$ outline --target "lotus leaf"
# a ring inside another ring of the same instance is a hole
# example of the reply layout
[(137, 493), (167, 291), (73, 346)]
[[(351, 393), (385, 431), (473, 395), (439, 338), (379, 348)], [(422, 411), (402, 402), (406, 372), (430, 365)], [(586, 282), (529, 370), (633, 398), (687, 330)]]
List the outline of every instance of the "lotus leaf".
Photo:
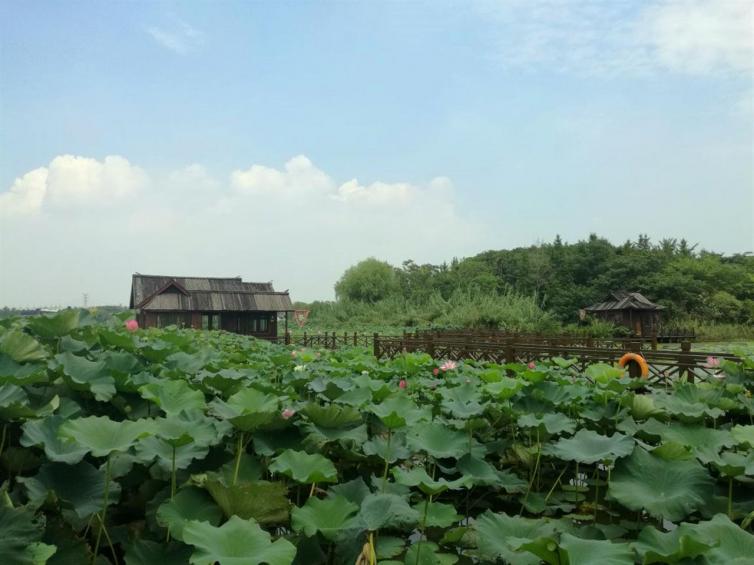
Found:
[(182, 540), (183, 527), (189, 521), (193, 520), (207, 522), (215, 526), (219, 525), (224, 514), (221, 509), (204, 490), (190, 486), (181, 489), (177, 492), (172, 500), (169, 499), (161, 504), (157, 511), (156, 517), (159, 524), (164, 527), (169, 528), (171, 534), (175, 539)]
[(292, 526), (295, 531), (302, 531), (307, 536), (313, 536), (319, 531), (328, 541), (334, 541), (347, 522), (359, 510), (359, 506), (338, 495), (323, 499), (310, 497), (302, 508), (294, 508), (291, 514)]
[(653, 516), (676, 521), (703, 507), (708, 501), (713, 481), (706, 469), (694, 461), (667, 461), (647, 453), (644, 449), (637, 447), (629, 458), (619, 461), (613, 473), (608, 492), (610, 496), (628, 508), (634, 510), (645, 509)]
[(288, 449), (273, 460), (269, 467), (270, 472), (281, 473), (291, 478), (297, 482), (304, 483), (337, 482), (337, 472), (332, 462), (328, 459), (318, 454), (310, 454), (305, 452)]
[(206, 522), (193, 520), (186, 522), (183, 528), (183, 542), (196, 547), (189, 561), (193, 565), (212, 565), (217, 562), (223, 565), (290, 565), (296, 554), (296, 547), (283, 537), (272, 542), (270, 534), (260, 528), (260, 526), (251, 520), (245, 520), (233, 515), (226, 523), (219, 527), (214, 526)]
[(156, 431), (154, 421), (146, 420), (117, 422), (103, 416), (91, 416), (72, 420), (62, 424), (59, 430), (60, 437), (73, 440), (97, 457), (105, 457), (116, 451), (124, 451), (134, 446), (137, 440), (152, 434)]
[(634, 439), (617, 432), (611, 436), (604, 436), (590, 430), (581, 429), (571, 438), (563, 438), (554, 444), (547, 447), (545, 451), (548, 455), (553, 455), (567, 461), (576, 461), (582, 463), (594, 463), (604, 461), (614, 461), (619, 458), (630, 455), (634, 448)]

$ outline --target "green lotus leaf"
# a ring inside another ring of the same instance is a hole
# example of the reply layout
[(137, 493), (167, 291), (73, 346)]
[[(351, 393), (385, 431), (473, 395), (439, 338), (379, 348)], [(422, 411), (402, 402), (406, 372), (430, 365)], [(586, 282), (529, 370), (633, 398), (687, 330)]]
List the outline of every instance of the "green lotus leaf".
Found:
[(468, 435), (435, 422), (414, 425), (407, 433), (407, 443), (410, 449), (423, 451), (436, 458), (459, 458), (470, 452), (470, 443)]
[(90, 391), (98, 401), (106, 402), (111, 400), (116, 393), (115, 381), (111, 375), (104, 360), (92, 361), (80, 356), (75, 355), (69, 352), (65, 352), (55, 356), (55, 360), (62, 368), (65, 380), (72, 389), (82, 391)]
[(658, 447), (651, 450), (652, 454), (666, 460), (686, 460), (694, 458), (694, 452), (690, 447), (676, 442), (664, 442)]
[(661, 410), (657, 409), (652, 396), (643, 394), (635, 394), (632, 399), (631, 412), (633, 417), (639, 420), (645, 420), (654, 415), (661, 413)]
[(746, 471), (753, 468), (752, 458), (741, 453), (726, 451), (716, 456), (710, 463), (723, 475), (727, 477), (736, 477), (745, 474), (750, 474)]
[(0, 335), (0, 351), (8, 356), (15, 362), (22, 363), (33, 361), (40, 361), (46, 359), (48, 354), (43, 345), (31, 336), (18, 330), (10, 330)]
[(215, 445), (232, 432), (232, 427), (228, 422), (222, 421), (206, 416), (201, 412), (194, 411), (190, 412), (180, 412), (167, 417), (155, 419), (156, 432), (158, 436), (172, 445), (175, 441), (187, 436), (198, 445), (207, 447)]
[(49, 381), (46, 369), (46, 365), (42, 363), (27, 363), (21, 364), (16, 362), (6, 354), (0, 353), (0, 384), (10, 384), (22, 386), (45, 382)]
[(376, 555), (381, 564), (382, 560), (383, 560), (398, 556), (400, 554), (405, 550), (405, 540), (397, 537), (385, 536), (380, 535), (376, 541)]
[(406, 444), (405, 434), (397, 432), (392, 434), (389, 440), (387, 436), (373, 436), (371, 440), (362, 443), (361, 448), (365, 455), (371, 455), (376, 456), (385, 461), (391, 463), (408, 458), (412, 453), (407, 449)]
[(662, 532), (651, 526), (645, 527), (639, 534), (637, 540), (632, 545), (639, 555), (643, 565), (649, 565), (655, 563), (682, 563), (696, 558), (703, 555), (716, 544), (705, 539), (696, 531), (694, 527), (684, 523), (670, 532)]
[(41, 542), (44, 531), (44, 519), (36, 517), (31, 511), (23, 507), (12, 508), (0, 505), (0, 553), (3, 565), (44, 565), (56, 550), (55, 546), (45, 544)]
[(159, 525), (169, 529), (171, 536), (182, 541), (183, 528), (187, 522), (193, 520), (207, 522), (215, 526), (219, 525), (223, 516), (222, 510), (205, 491), (199, 488), (190, 486), (179, 489), (172, 500), (168, 499), (159, 506), (156, 513), (156, 518)]
[(291, 565), (296, 555), (296, 547), (283, 537), (272, 542), (270, 534), (265, 531), (257, 524), (250, 520), (245, 520), (233, 515), (226, 523), (217, 528), (208, 523), (194, 520), (185, 523), (182, 534), (184, 543), (196, 547), (188, 563), (195, 565), (211, 565), (218, 563), (225, 565)]
[(218, 399), (214, 400), (210, 405), (213, 413), (220, 418), (229, 420), (233, 426), (241, 431), (248, 432), (266, 428), (282, 422), (279, 397), (271, 394), (267, 394), (252, 388), (241, 390), (230, 397), (226, 403)]
[(451, 388), (443, 388), (440, 392), (443, 398), (441, 405), (444, 410), (450, 413), (453, 417), (462, 419), (469, 418), (482, 414), (484, 410), (484, 406), (480, 403), (481, 397), (477, 387), (469, 383), (463, 385)]
[(59, 430), (60, 437), (76, 441), (80, 445), (86, 447), (91, 454), (97, 457), (105, 457), (116, 451), (123, 452), (134, 446), (137, 440), (155, 433), (155, 422), (150, 420), (127, 421), (117, 422), (103, 416), (92, 416), (71, 420), (62, 424)]
[[(423, 516), (422, 520), (425, 522), (425, 526), (430, 527), (448, 528), (464, 517), (458, 514), (455, 507), (451, 504), (432, 502), (428, 503), (420, 502), (413, 506), (415, 510)], [(426, 520), (424, 516), (426, 510)]]
[(125, 351), (134, 352), (136, 348), (135, 336), (133, 334), (124, 332), (117, 332), (106, 329), (100, 329), (97, 336), (101, 344), (105, 346), (111, 346)]
[(501, 401), (508, 400), (518, 393), (523, 387), (527, 385), (526, 381), (505, 376), (500, 378), (500, 380), (486, 384), (482, 388), (484, 392), (497, 400)]
[(42, 418), (51, 414), (59, 407), (60, 400), (57, 394), (45, 404), (40, 406), (31, 406), (29, 398), (24, 389), (15, 385), (8, 384), (0, 386), (0, 420), (11, 421), (24, 420), (32, 418)]
[(467, 454), (457, 461), (456, 469), (470, 482), (476, 485), (498, 486), (502, 488), (507, 492), (512, 493), (524, 492), (528, 485), (528, 483), (510, 471), (500, 471), (486, 461), (477, 457)]
[(367, 442), (368, 436), (366, 424), (351, 428), (322, 428), (310, 422), (307, 422), (299, 427), (306, 434), (305, 443), (306, 447), (312, 450), (318, 449), (327, 444), (333, 442), (338, 442), (347, 448), (359, 446)]
[(336, 404), (331, 404), (324, 406), (313, 403), (308, 403), (301, 411), (309, 420), (319, 428), (333, 429), (344, 428), (351, 428), (360, 425), (363, 420), (360, 411), (350, 406), (340, 406)]
[(564, 460), (590, 464), (603, 461), (614, 461), (619, 458), (630, 455), (634, 448), (635, 443), (633, 439), (620, 433), (616, 433), (611, 436), (603, 436), (591, 430), (581, 429), (571, 438), (561, 438), (558, 442), (545, 447), (543, 452), (549, 455), (553, 455)]
[(631, 510), (645, 509), (653, 516), (676, 521), (705, 506), (708, 501), (714, 481), (705, 468), (694, 461), (668, 461), (653, 456), (637, 446), (630, 458), (619, 461), (612, 475), (608, 490), (610, 496)]
[(602, 384), (606, 384), (613, 380), (621, 378), (625, 373), (625, 369), (604, 363), (595, 363), (588, 366), (585, 372), (586, 376), (596, 382)]
[(244, 519), (253, 519), (262, 525), (285, 523), (288, 519), (290, 504), (287, 497), (287, 488), (283, 483), (264, 481), (238, 482), (234, 485), (228, 485), (219, 480), (209, 479), (203, 485), (223, 511), (226, 517), (236, 515)]
[(88, 449), (73, 440), (59, 437), (58, 433), (60, 426), (68, 419), (60, 415), (52, 415), (41, 419), (27, 421), (22, 425), (23, 433), (20, 439), (21, 445), (25, 447), (38, 446), (43, 446), (46, 457), (52, 461), (73, 464), (78, 462), (88, 453)]
[(698, 459), (704, 463), (712, 461), (723, 448), (735, 446), (736, 441), (731, 431), (708, 428), (698, 425), (686, 425), (675, 422), (667, 424), (652, 419), (640, 426), (641, 433), (660, 437), (663, 442), (671, 442), (690, 447)]
[(181, 380), (163, 380), (156, 383), (151, 383), (140, 387), (139, 391), (142, 397), (153, 402), (158, 406), (168, 415), (177, 414), (182, 411), (189, 412), (193, 410), (204, 410), (205, 406), (205, 401), (204, 394), (200, 391), (192, 389), (190, 385)]
[(372, 401), (373, 397), (371, 389), (367, 387), (357, 387), (336, 397), (333, 401), (339, 404), (344, 404), (360, 408), (365, 406), (368, 403)]
[(446, 553), (439, 553), (440, 549), (438, 545), (432, 542), (422, 540), (410, 546), (406, 553), (405, 558), (401, 565), (452, 565), (458, 562), (458, 556)]
[(426, 418), (425, 410), (420, 409), (406, 394), (399, 394), (388, 397), (379, 404), (369, 406), (371, 412), (378, 416), (384, 425), (389, 428), (394, 429), (402, 427), (407, 425), (411, 426)]
[(738, 444), (744, 444), (750, 447), (754, 447), (754, 425), (737, 425), (731, 428), (730, 432), (733, 437)]
[(473, 526), (477, 536), (477, 544), (480, 556), (494, 560), (502, 557), (506, 562), (524, 565), (538, 565), (541, 561), (540, 557), (527, 552), (534, 547), (521, 548), (537, 540), (547, 540), (544, 545), (550, 545), (549, 553), (556, 555), (557, 546), (555, 542), (557, 535), (556, 523), (546, 519), (534, 519), (509, 516), (505, 514), (496, 514), (488, 511), (478, 517)]
[(359, 477), (350, 481), (331, 486), (328, 491), (328, 494), (332, 496), (340, 496), (360, 506), (366, 496), (368, 496), (371, 492), (362, 477)]
[(724, 514), (717, 514), (711, 520), (698, 523), (692, 526), (705, 542), (714, 545), (704, 556), (705, 563), (711, 565), (747, 565), (751, 563), (754, 552), (754, 535), (742, 529), (734, 523)]
[(363, 524), (365, 530), (374, 531), (384, 528), (398, 528), (414, 526), (419, 522), (421, 515), (409, 505), (403, 497), (393, 494), (368, 494), (362, 502), (358, 517), (358, 521)]
[(125, 558), (126, 565), (185, 565), (188, 561), (192, 551), (190, 547), (176, 543), (165, 544), (142, 539), (136, 541), (126, 549)]
[(561, 562), (571, 565), (631, 565), (635, 563), (633, 549), (626, 543), (619, 543), (603, 540), (582, 539), (567, 533), (562, 533), (559, 544), (560, 548)]
[(51, 315), (34, 316), (28, 320), (27, 327), (32, 330), (35, 334), (43, 338), (55, 338), (65, 336), (69, 334), (79, 326), (81, 310), (77, 309), (67, 309)]
[(677, 417), (682, 420), (700, 420), (706, 417), (714, 418), (718, 418), (725, 413), (718, 408), (709, 405), (704, 395), (696, 385), (688, 383), (686, 384), (677, 385), (672, 393), (656, 392), (652, 396), (655, 405), (658, 410)]
[(536, 416), (533, 414), (527, 414), (523, 415), (518, 418), (517, 425), (525, 428), (538, 427), (550, 434), (566, 433), (571, 434), (576, 430), (577, 425), (575, 421), (560, 413), (547, 413), (542, 416)]
[(291, 521), (294, 531), (302, 531), (305, 535), (310, 537), (319, 532), (328, 540), (333, 542), (353, 515), (359, 510), (359, 506), (340, 496), (332, 496), (325, 499), (319, 499), (315, 497), (310, 497), (302, 508), (294, 507), (291, 514)]
[(184, 435), (171, 441), (155, 436), (143, 437), (135, 445), (136, 461), (146, 464), (156, 460), (156, 464), (165, 472), (170, 472), (173, 465), (173, 457), (175, 457), (175, 469), (185, 469), (195, 460), (205, 459), (209, 450), (208, 446), (194, 443), (189, 435)]
[(466, 477), (462, 477), (453, 481), (448, 481), (442, 478), (436, 480), (432, 479), (422, 467), (415, 467), (409, 470), (397, 467), (392, 469), (392, 473), (397, 483), (412, 487), (417, 486), (427, 495), (436, 495), (447, 490), (459, 490), (467, 487), (470, 481)]
[[(97, 512), (101, 511), (104, 503), (104, 494), (106, 478), (105, 472), (86, 462), (82, 461), (73, 466), (62, 463), (44, 463), (35, 477), (18, 477), (18, 482), (24, 484), (30, 502), (37, 507), (43, 504), (50, 494), (58, 501), (63, 509), (72, 510), (79, 519), (85, 519)], [(110, 483), (109, 504), (117, 503), (120, 492), (120, 485), (114, 481)]]
[(323, 456), (318, 454), (311, 454), (301, 451), (296, 451), (288, 449), (275, 458), (269, 466), (269, 471), (283, 474), (300, 483), (304, 483), (337, 482), (337, 472), (332, 462)]

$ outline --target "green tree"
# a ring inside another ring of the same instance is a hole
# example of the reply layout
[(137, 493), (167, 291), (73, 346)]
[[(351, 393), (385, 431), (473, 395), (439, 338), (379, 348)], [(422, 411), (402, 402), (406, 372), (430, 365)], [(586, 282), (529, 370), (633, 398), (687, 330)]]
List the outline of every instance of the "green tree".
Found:
[(371, 257), (347, 269), (335, 286), (336, 297), (340, 300), (347, 300), (359, 302), (375, 303), (397, 293), (399, 289), (399, 282), (394, 268), (386, 262)]

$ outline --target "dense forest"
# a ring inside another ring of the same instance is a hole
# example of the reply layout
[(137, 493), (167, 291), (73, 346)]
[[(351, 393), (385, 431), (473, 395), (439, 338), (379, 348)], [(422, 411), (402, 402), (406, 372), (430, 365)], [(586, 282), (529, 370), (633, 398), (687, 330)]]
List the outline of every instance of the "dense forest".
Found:
[[(427, 308), (469, 304), (473, 302), (503, 300), (506, 305), (527, 303), (527, 308), (532, 311), (532, 303), (545, 314), (543, 320), (563, 324), (577, 323), (579, 309), (607, 298), (612, 290), (639, 291), (651, 300), (666, 307), (665, 325), (734, 324), (745, 327), (754, 324), (754, 256), (747, 254), (726, 255), (697, 249), (684, 240), (666, 239), (654, 243), (646, 235), (618, 246), (594, 234), (582, 241), (567, 244), (558, 237), (552, 242), (508, 250), (486, 251), (475, 256), (438, 265), (416, 263), (410, 260), (398, 267), (373, 259), (368, 259), (348, 269), (334, 287), (338, 300), (336, 304), (314, 303), (312, 314), (327, 317), (332, 314), (341, 319), (353, 319), (354, 314), (367, 315), (370, 308), (383, 316), (389, 304), (401, 304), (405, 326), (436, 321), (441, 312), (426, 315)], [(477, 312), (476, 320), (442, 319), (441, 323), (471, 325), (505, 326), (505, 314), (484, 317)]]

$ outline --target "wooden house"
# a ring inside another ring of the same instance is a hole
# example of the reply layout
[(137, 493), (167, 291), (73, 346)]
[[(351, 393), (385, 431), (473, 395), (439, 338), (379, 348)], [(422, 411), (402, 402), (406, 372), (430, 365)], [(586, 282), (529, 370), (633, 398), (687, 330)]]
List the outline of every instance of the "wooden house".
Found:
[(287, 332), (288, 314), (293, 308), (288, 292), (276, 292), (270, 283), (243, 282), (241, 278), (181, 277), (133, 274), (129, 308), (136, 310), (138, 323), (142, 327), (164, 327), (170, 325), (209, 330), (222, 330), (264, 338), (277, 337), (278, 314), (283, 313), (285, 317), (285, 328)]
[(665, 307), (652, 302), (638, 292), (614, 291), (608, 300), (586, 307), (585, 312), (594, 316), (599, 319), (629, 328), (635, 336), (643, 336), (648, 337), (659, 333), (661, 321), (661, 312)]

